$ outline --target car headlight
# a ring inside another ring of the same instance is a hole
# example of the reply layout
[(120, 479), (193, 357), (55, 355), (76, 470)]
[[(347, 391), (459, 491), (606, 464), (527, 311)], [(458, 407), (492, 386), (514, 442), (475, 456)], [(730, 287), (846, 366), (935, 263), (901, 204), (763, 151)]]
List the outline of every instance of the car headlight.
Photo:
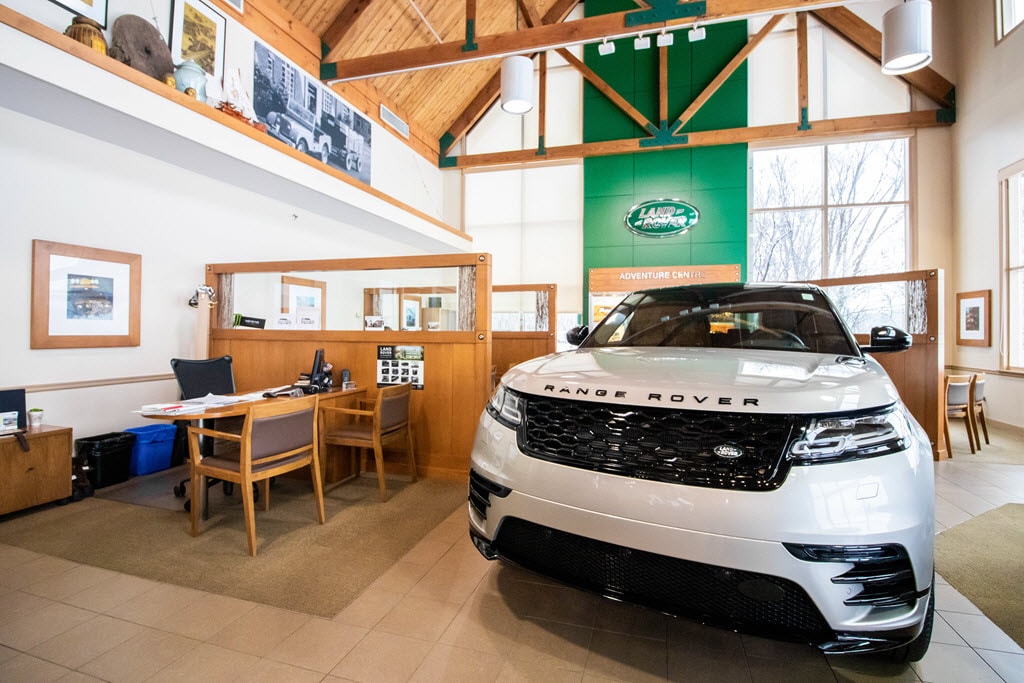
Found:
[(520, 409), (521, 399), (516, 393), (499, 384), (487, 405), (486, 410), (493, 418), (503, 425), (512, 429), (516, 429), (522, 421)]
[(792, 445), (787, 458), (795, 465), (826, 463), (881, 456), (905, 450), (911, 439), (911, 429), (904, 413), (897, 405), (882, 411), (854, 416), (832, 416), (812, 419), (801, 435)]

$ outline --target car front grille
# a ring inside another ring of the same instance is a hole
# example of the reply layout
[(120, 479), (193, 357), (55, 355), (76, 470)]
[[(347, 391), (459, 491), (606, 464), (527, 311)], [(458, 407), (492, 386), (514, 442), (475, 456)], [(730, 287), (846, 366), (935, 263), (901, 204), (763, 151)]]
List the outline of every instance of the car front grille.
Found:
[(671, 409), (568, 400), (519, 393), (524, 419), (518, 430), (519, 449), (529, 456), (573, 467), (640, 479), (714, 488), (758, 491), (775, 489), (782, 485), (789, 470), (785, 455), (792, 436), (803, 423), (796, 416)]
[(834, 636), (821, 614), (803, 589), (794, 582), (779, 577), (694, 562), (611, 544), (510, 517), (503, 520), (492, 546), (500, 557), (530, 570), (586, 590), (679, 616), (687, 617), (718, 626), (816, 644), (828, 641)]

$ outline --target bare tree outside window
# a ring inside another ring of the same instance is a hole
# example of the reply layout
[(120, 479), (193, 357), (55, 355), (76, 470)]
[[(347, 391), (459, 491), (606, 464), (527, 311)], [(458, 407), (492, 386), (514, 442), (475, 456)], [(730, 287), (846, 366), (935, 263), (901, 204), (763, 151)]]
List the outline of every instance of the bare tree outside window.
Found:
[[(757, 150), (751, 152), (752, 192), (748, 268), (748, 281), (793, 281), (900, 272), (907, 269), (908, 221), (908, 139), (900, 138)], [(832, 296), (855, 332), (862, 321), (892, 319), (893, 324), (905, 324), (907, 306), (905, 293), (862, 287), (834, 292)]]

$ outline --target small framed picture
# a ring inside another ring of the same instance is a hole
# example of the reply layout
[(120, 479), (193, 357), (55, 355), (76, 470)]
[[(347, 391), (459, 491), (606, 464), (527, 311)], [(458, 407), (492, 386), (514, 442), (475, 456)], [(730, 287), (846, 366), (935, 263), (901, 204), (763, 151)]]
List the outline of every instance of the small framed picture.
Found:
[(55, 4), (64, 8), (76, 14), (87, 18), (97, 22), (102, 28), (106, 28), (107, 20), (107, 0), (50, 0)]
[(221, 13), (202, 0), (174, 0), (171, 25), (171, 52), (172, 60), (175, 65), (191, 59), (219, 82), (223, 79), (225, 44), (226, 19)]
[(991, 289), (971, 292), (957, 293), (956, 297), (957, 305), (957, 334), (956, 345), (987, 347), (991, 345), (990, 331), (991, 327)]

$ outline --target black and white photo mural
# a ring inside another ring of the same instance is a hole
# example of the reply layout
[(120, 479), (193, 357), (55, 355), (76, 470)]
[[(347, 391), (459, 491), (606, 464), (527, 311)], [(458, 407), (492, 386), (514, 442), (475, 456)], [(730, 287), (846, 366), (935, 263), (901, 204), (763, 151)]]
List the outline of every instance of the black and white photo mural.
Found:
[(268, 133), (296, 149), (348, 174), (367, 184), (371, 182), (371, 123), (317, 80), (261, 42), (256, 41), (254, 51), (253, 105), (258, 120), (266, 124)]

